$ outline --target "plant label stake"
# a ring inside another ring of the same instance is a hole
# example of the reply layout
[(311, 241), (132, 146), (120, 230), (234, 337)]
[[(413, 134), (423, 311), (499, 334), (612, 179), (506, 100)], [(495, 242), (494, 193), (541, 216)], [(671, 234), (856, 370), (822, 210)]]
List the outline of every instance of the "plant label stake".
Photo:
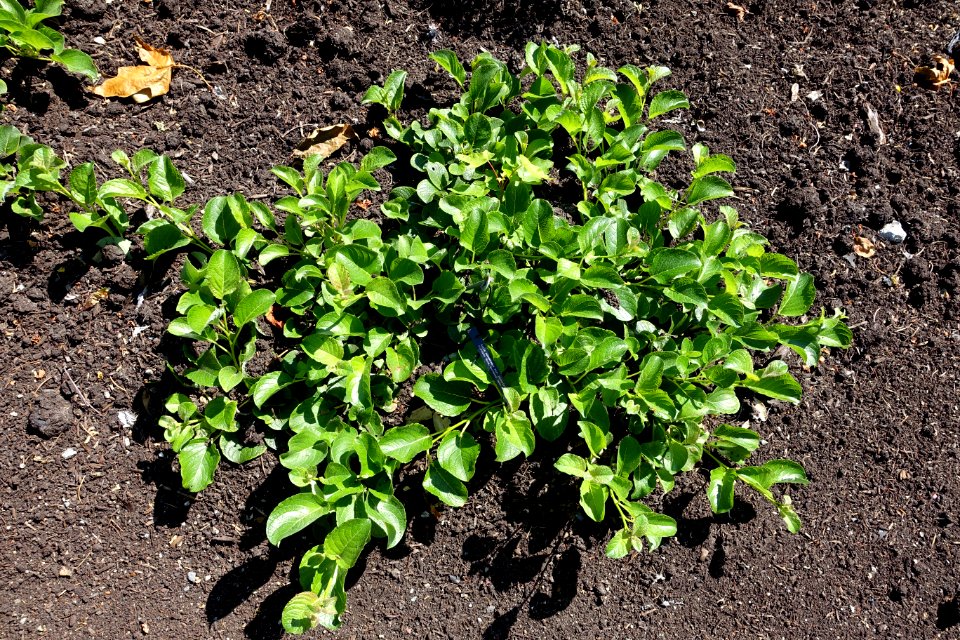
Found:
[(480, 335), (479, 331), (474, 327), (470, 327), (468, 331), (468, 335), (473, 343), (479, 355), (484, 366), (493, 378), (501, 393), (506, 385), (501, 373), (495, 364), (488, 349)]

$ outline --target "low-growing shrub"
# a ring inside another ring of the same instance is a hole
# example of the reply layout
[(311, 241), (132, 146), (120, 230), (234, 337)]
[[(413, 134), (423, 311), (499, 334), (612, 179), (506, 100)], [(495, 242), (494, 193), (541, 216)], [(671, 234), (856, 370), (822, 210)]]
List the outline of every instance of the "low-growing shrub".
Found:
[[(196, 493), (209, 485), (222, 458), (241, 464), (274, 448), (297, 492), (277, 505), (265, 523), (272, 544), (308, 529), (321, 541), (300, 562), (301, 591), (284, 608), (282, 625), (294, 634), (318, 625), (337, 627), (346, 608), (345, 577), (372, 538), (394, 547), (403, 538), (408, 516), (393, 487), (399, 468), (424, 457), (423, 488), (448, 506), (464, 506), (482, 447), (491, 447), (499, 463), (532, 454), (539, 439), (566, 443), (555, 469), (579, 479), (580, 505), (590, 519), (617, 523), (606, 550), (612, 558), (659, 545), (676, 531), (676, 521), (642, 502), (654, 491), (670, 492), (679, 473), (708, 468), (707, 500), (715, 514), (731, 510), (737, 482), (754, 489), (775, 507), (792, 533), (801, 521), (776, 484), (808, 482), (802, 468), (788, 459), (746, 464), (761, 442), (756, 431), (722, 422), (740, 411), (739, 391), (797, 404), (802, 392), (784, 360), (766, 354), (786, 346), (807, 366), (816, 366), (826, 348), (850, 346), (851, 336), (840, 311), (809, 313), (815, 298), (814, 279), (745, 225), (732, 207), (715, 203), (730, 196), (734, 161), (697, 143), (688, 151), (682, 133), (653, 126), (661, 116), (690, 106), (682, 92), (653, 89), (670, 71), (662, 67), (607, 69), (590, 54), (579, 71), (570, 48), (529, 44), (519, 77), (488, 53), (475, 57), (469, 73), (450, 50), (431, 55), (463, 90), (459, 102), (406, 125), (399, 120), (406, 73), (395, 72), (363, 98), (388, 110), (384, 125), (397, 151), (375, 146), (358, 165), (342, 162), (324, 172), (319, 155), (306, 157), (300, 169), (281, 165), (272, 171), (292, 192), (269, 207), (234, 193), (181, 209), (185, 181), (169, 159), (149, 151), (113, 156), (129, 175), (96, 186), (91, 164), (72, 170), (68, 189), (59, 184), (59, 165), (17, 139), (20, 167), (13, 185), (41, 184), (81, 205), (76, 225), (103, 226), (113, 238), (127, 229), (117, 198), (145, 201), (157, 215), (139, 228), (149, 258), (173, 251), (187, 252), (180, 276), (185, 287), (167, 331), (184, 339), (185, 366), (170, 367), (186, 387), (169, 398), (160, 424), (178, 459), (184, 487)], [(379, 224), (359, 201), (363, 193), (381, 189), (374, 174), (396, 161), (398, 152), (421, 178), (393, 189), (381, 207)], [(687, 164), (691, 177), (679, 188), (659, 183), (656, 170), (671, 154)], [(18, 208), (35, 212), (29, 199)]]

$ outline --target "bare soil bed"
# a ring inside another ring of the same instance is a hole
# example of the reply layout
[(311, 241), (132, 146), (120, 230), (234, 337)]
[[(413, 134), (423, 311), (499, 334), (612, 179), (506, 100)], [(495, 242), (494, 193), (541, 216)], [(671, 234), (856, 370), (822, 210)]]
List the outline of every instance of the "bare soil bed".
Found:
[[(426, 58), (433, 48), (453, 48), (466, 60), (485, 48), (519, 68), (527, 39), (581, 44), (608, 66), (664, 63), (675, 73), (666, 83), (689, 94), (693, 108), (671, 125), (737, 161), (736, 203), (741, 215), (816, 278), (821, 304), (846, 310), (856, 342), (815, 370), (797, 372), (805, 388), (804, 403), (743, 414), (767, 441), (762, 456), (798, 459), (813, 482), (791, 494), (805, 528), (790, 536), (772, 510), (750, 494), (730, 516), (712, 516), (697, 475), (663, 498), (660, 507), (679, 521), (680, 534), (657, 552), (612, 561), (602, 554), (610, 529), (578, 518), (576, 489), (551, 467), (558, 451), (541, 450), (529, 460), (501, 467), (484, 458), (467, 508), (432, 512), (413, 469), (404, 498), (413, 522), (400, 548), (370, 552), (351, 575), (346, 625), (333, 638), (946, 638), (960, 635), (960, 100), (951, 86), (933, 92), (913, 86), (913, 67), (943, 49), (960, 26), (960, 9), (952, 2), (749, 0), (739, 7), (726, 1), (463, 0), (293, 0), (212, 2), (69, 0), (60, 26), (70, 44), (91, 53), (105, 75), (134, 62), (133, 36), (171, 48), (176, 61), (199, 68), (215, 91), (186, 69), (177, 70), (170, 94), (144, 105), (103, 100), (57, 69), (4, 61), (12, 106), (0, 116), (74, 162), (97, 161), (103, 175), (116, 175), (108, 154), (148, 147), (169, 155), (193, 181), (186, 196), (195, 202), (234, 191), (269, 200), (279, 192), (269, 167), (287, 162), (294, 145), (314, 127), (350, 121), (361, 134), (379, 124), (359, 102), (364, 89), (396, 68), (408, 68), (408, 113), (451, 101), (453, 86)], [(271, 548), (264, 536), (264, 516), (291, 490), (271, 454), (245, 467), (222, 466), (212, 487), (196, 497), (184, 492), (156, 422), (165, 392), (164, 337), (179, 283), (175, 264), (146, 262), (138, 248), (127, 258), (93, 262), (96, 239), (76, 233), (53, 201), (45, 223), (32, 227), (4, 210), (0, 232), (0, 385), (0, 527), (0, 638), (276, 638), (304, 538)], [(882, 241), (877, 231), (897, 219), (907, 232), (903, 245)], [(879, 249), (869, 260), (853, 253), (854, 236), (869, 237)], [(117, 413), (133, 410), (139, 417), (132, 429), (121, 426)], [(885, 141), (867, 123), (875, 109)]]

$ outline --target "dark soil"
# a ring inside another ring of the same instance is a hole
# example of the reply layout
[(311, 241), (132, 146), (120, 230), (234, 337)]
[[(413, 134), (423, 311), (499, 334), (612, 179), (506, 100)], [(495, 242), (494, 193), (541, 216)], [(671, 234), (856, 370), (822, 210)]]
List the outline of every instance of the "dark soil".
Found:
[[(176, 60), (201, 70), (213, 90), (187, 69), (177, 69), (170, 94), (146, 105), (102, 101), (58, 69), (4, 62), (13, 107), (1, 115), (74, 162), (95, 160), (105, 176), (117, 176), (108, 154), (148, 146), (170, 155), (192, 181), (187, 196), (195, 201), (236, 190), (264, 199), (279, 193), (268, 167), (286, 162), (293, 147), (312, 127), (350, 121), (363, 138), (379, 117), (359, 104), (363, 89), (395, 68), (409, 68), (407, 107), (415, 109), (450, 100), (452, 87), (425, 58), (430, 49), (448, 46), (468, 60), (483, 47), (518, 67), (528, 38), (580, 44), (607, 64), (667, 64), (694, 106), (671, 125), (736, 160), (740, 214), (816, 277), (822, 305), (847, 311), (856, 345), (801, 376), (807, 394), (799, 407), (770, 405), (767, 420), (750, 419), (767, 442), (761, 455), (802, 461), (813, 483), (791, 493), (805, 528), (792, 537), (766, 503), (749, 494), (728, 517), (712, 517), (696, 473), (657, 505), (679, 521), (682, 532), (657, 552), (610, 561), (602, 552), (611, 531), (578, 518), (574, 488), (551, 470), (551, 451), (501, 469), (484, 460), (468, 507), (431, 514), (414, 469), (403, 497), (414, 520), (400, 549), (371, 551), (351, 575), (350, 608), (340, 638), (934, 638), (960, 637), (960, 228), (960, 100), (951, 86), (933, 92), (913, 86), (913, 67), (944, 48), (960, 25), (955, 2), (758, 0), (743, 2), (742, 20), (726, 2), (521, 0), (295, 0), (203, 2), (74, 0), (61, 23), (69, 44), (91, 52), (105, 74), (134, 62), (133, 36), (171, 48)], [(304, 539), (273, 549), (264, 539), (264, 515), (290, 490), (270, 455), (241, 469), (225, 466), (210, 489), (195, 497), (183, 492), (156, 423), (167, 342), (163, 338), (178, 280), (176, 266), (108, 256), (97, 263), (95, 239), (77, 234), (53, 201), (43, 225), (29, 228), (6, 212), (0, 236), (0, 273), (2, 386), (0, 638), (274, 638)], [(901, 246), (879, 240), (878, 229), (896, 218), (909, 234)], [(868, 236), (879, 248), (870, 260), (852, 254), (854, 236)], [(870, 108), (877, 111), (886, 143), (866, 123)], [(117, 415), (132, 410), (138, 418), (130, 428)]]

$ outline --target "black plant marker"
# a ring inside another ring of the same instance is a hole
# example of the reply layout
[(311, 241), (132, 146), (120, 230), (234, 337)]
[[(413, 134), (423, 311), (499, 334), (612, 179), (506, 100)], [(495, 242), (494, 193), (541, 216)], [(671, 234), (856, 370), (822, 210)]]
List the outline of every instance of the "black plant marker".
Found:
[(502, 391), (506, 385), (499, 370), (495, 364), (488, 349), (480, 335), (479, 331), (474, 327), (470, 327), (468, 331), (468, 335), (473, 343), (484, 365), (488, 372), (493, 378), (499, 389)]

